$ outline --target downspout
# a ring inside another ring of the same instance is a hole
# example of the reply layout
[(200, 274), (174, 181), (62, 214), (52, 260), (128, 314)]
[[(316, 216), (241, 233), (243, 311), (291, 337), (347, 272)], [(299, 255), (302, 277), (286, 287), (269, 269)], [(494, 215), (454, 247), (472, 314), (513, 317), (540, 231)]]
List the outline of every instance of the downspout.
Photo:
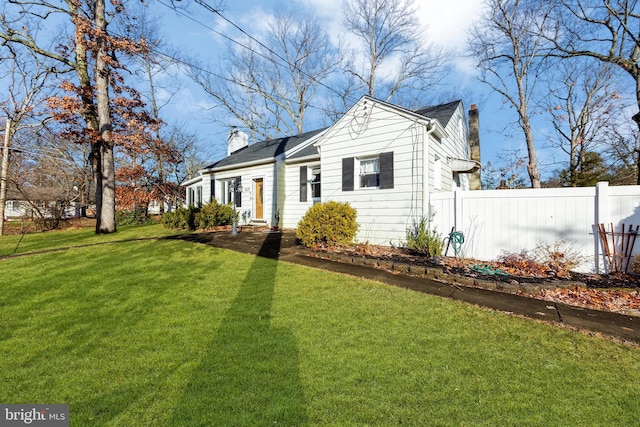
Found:
[(435, 130), (435, 126), (430, 120), (426, 127), (426, 132), (423, 132), (423, 182), (422, 193), (423, 207), (422, 214), (423, 212), (423, 217), (428, 218), (430, 211), (430, 199), (429, 184), (430, 180), (429, 171), (429, 146), (430, 136)]

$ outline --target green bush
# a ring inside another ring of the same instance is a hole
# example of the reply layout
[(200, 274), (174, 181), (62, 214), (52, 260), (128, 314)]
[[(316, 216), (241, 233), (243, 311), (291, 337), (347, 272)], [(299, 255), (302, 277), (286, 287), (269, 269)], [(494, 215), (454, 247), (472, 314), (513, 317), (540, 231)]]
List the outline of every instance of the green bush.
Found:
[(196, 228), (203, 229), (211, 228), (217, 226), (229, 225), (232, 224), (234, 212), (232, 207), (228, 205), (223, 205), (214, 200), (201, 208), (199, 212), (195, 214), (195, 224)]
[(116, 212), (116, 221), (117, 225), (125, 226), (130, 225), (141, 225), (150, 224), (154, 221), (148, 216), (147, 216), (143, 210), (121, 210)]
[(443, 255), (444, 245), (444, 240), (439, 232), (437, 232), (435, 228), (431, 229), (431, 221), (425, 217), (422, 217), (419, 222), (414, 223), (412, 227), (407, 228), (406, 235), (406, 242), (404, 246), (409, 249), (431, 257)]
[(196, 215), (201, 209), (197, 207), (191, 206), (187, 208), (179, 207), (175, 210), (170, 212), (166, 212), (162, 215), (161, 222), (165, 227), (175, 229), (181, 229), (196, 230)]
[(323, 203), (319, 203), (312, 206), (298, 224), (296, 234), (305, 246), (311, 246), (315, 244), (340, 245), (344, 245), (352, 243), (358, 229), (358, 225), (356, 221), (356, 210), (347, 203), (341, 203), (333, 201)]

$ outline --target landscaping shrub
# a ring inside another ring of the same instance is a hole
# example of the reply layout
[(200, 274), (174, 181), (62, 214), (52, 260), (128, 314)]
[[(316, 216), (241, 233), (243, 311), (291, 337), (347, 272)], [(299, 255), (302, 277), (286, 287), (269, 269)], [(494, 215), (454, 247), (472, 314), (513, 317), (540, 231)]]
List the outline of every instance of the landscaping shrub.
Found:
[(412, 227), (408, 227), (406, 233), (406, 241), (404, 245), (406, 248), (431, 257), (440, 256), (443, 254), (444, 246), (444, 240), (439, 232), (435, 228), (431, 228), (431, 221), (425, 217), (423, 217), (416, 223), (414, 223)]
[(540, 263), (545, 265), (551, 270), (562, 275), (567, 274), (573, 269), (579, 266), (589, 258), (569, 245), (566, 241), (560, 240), (553, 244), (541, 243), (534, 249), (533, 254), (536, 260)]
[(530, 255), (528, 251), (524, 250), (519, 253), (511, 253), (504, 251), (498, 256), (497, 261), (502, 264), (502, 268), (508, 273), (514, 275), (520, 275), (524, 274), (533, 276), (544, 277), (548, 274), (549, 268), (537, 261)]
[(296, 234), (305, 246), (311, 246), (315, 244), (338, 245), (346, 245), (352, 243), (358, 229), (358, 225), (356, 221), (357, 211), (347, 203), (341, 203), (333, 201), (319, 203), (312, 206), (298, 224)]
[(175, 210), (170, 212), (166, 212), (162, 215), (161, 222), (165, 227), (175, 229), (182, 229), (195, 230), (196, 226), (196, 215), (200, 209), (191, 205), (189, 208), (180, 207)]
[(232, 206), (217, 203), (214, 199), (213, 201), (202, 207), (195, 215), (195, 224), (196, 228), (203, 229), (212, 228), (218, 226), (230, 225), (233, 221), (234, 212)]
[(631, 269), (633, 273), (633, 274), (640, 275), (640, 255), (635, 255), (637, 256), (634, 256), (631, 262)]
[(116, 211), (116, 224), (121, 226), (134, 225), (142, 225), (149, 224), (153, 223), (152, 219), (141, 209), (135, 210), (129, 210), (125, 209), (125, 210)]

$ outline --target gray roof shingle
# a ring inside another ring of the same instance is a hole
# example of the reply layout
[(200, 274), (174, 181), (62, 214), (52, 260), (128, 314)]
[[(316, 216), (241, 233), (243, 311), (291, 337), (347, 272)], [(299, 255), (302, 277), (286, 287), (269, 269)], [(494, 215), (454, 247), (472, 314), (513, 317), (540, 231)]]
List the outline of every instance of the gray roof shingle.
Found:
[(419, 109), (415, 111), (415, 113), (426, 117), (438, 120), (445, 129), (456, 110), (461, 101), (457, 100), (452, 102), (444, 104), (434, 106), (424, 107)]
[(273, 159), (279, 155), (293, 148), (306, 141), (320, 132), (324, 129), (319, 129), (312, 131), (306, 132), (299, 135), (260, 141), (241, 150), (225, 158), (207, 166), (206, 169), (210, 169), (241, 164), (256, 161)]
[[(210, 169), (238, 165), (251, 162), (263, 160), (270, 160), (306, 141), (326, 129), (324, 128), (303, 133), (299, 135), (260, 141), (241, 150), (227, 157), (205, 167), (205, 169)], [(439, 121), (443, 127), (446, 127), (456, 110), (461, 101), (457, 100), (452, 102), (440, 105), (425, 107), (414, 112), (425, 117), (435, 119)], [(312, 145), (304, 148), (291, 157), (292, 159), (297, 158), (301, 158), (318, 154), (316, 147)]]

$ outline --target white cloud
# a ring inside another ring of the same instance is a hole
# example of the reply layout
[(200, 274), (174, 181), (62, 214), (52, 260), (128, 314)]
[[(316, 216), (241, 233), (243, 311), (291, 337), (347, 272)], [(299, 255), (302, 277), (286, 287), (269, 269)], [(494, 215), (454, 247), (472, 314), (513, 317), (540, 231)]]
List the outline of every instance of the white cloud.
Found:
[(467, 32), (477, 18), (482, 14), (483, 6), (483, 0), (444, 0), (446, 1), (426, 2), (417, 3), (418, 7), (418, 16), (421, 22), (425, 27), (429, 35), (429, 39), (443, 47), (458, 50), (464, 49), (467, 38)]
[[(465, 0), (425, 1), (416, 1), (417, 13), (418, 18), (427, 31), (430, 40), (446, 48), (459, 50), (464, 48), (467, 38), (467, 31), (476, 19), (481, 15), (483, 8), (483, 0)], [(326, 23), (328, 31), (335, 37), (344, 32), (342, 25), (343, 0), (299, 0), (301, 4), (310, 6), (318, 17)]]

